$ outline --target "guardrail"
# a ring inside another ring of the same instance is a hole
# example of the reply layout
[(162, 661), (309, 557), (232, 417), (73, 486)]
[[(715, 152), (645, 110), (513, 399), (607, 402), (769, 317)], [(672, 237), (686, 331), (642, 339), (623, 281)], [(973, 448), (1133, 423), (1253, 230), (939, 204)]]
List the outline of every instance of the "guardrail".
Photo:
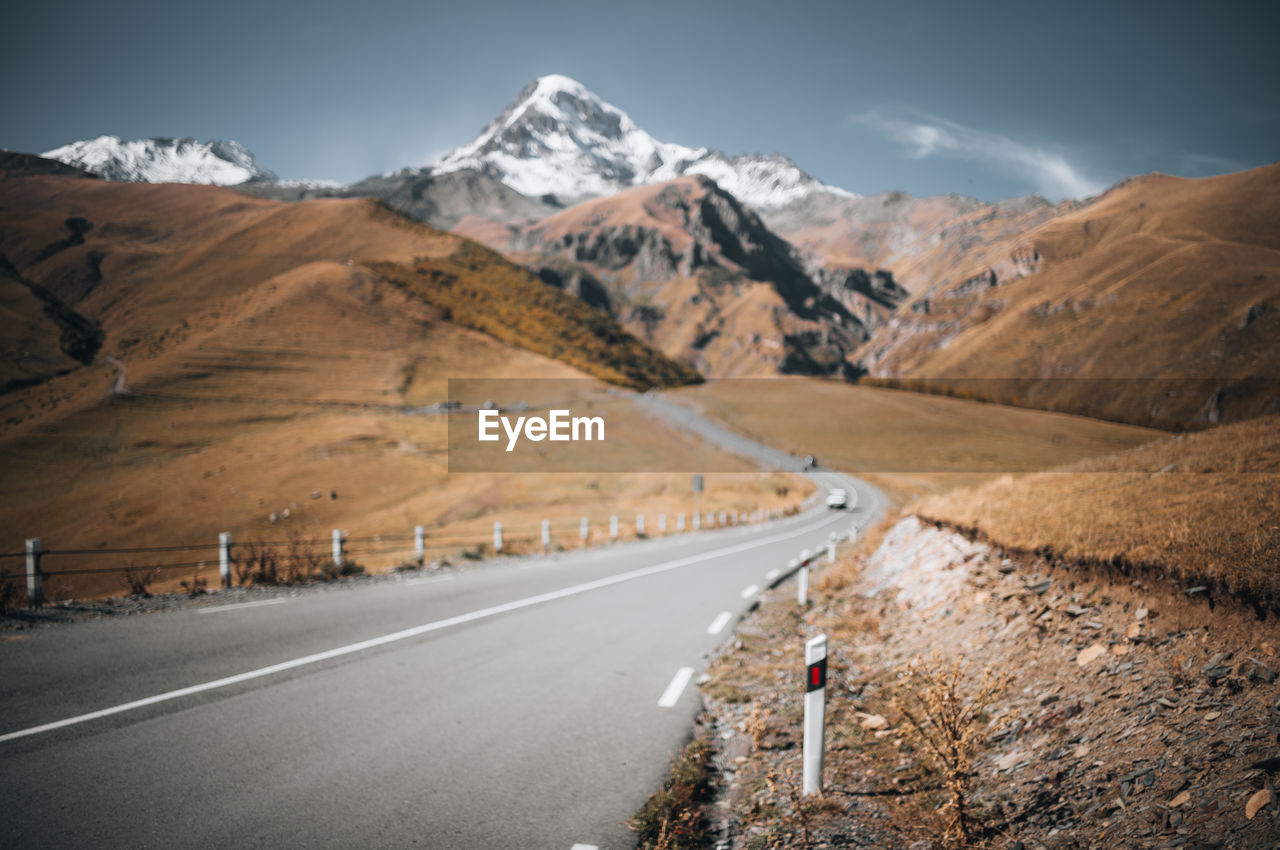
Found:
[[(535, 551), (570, 548), (576, 537), (579, 549), (592, 544), (592, 524), (588, 516), (577, 520), (560, 519), (557, 527), (549, 519), (512, 526), (494, 521), (491, 540), (486, 532), (431, 531), (418, 524), (409, 533), (354, 536), (335, 528), (328, 537), (314, 538), (291, 535), (283, 539), (234, 539), (230, 532), (219, 533), (217, 542), (134, 547), (46, 548), (40, 538), (27, 538), (25, 552), (0, 553), (0, 607), (7, 607), (20, 596), (13, 582), (25, 582), (26, 606), (39, 609), (45, 602), (45, 584), (51, 579), (115, 574), (130, 593), (142, 593), (166, 571), (191, 570), (190, 590), (206, 587), (215, 574), (221, 587), (252, 584), (295, 584), (355, 574), (365, 571), (355, 559), (367, 556), (392, 561), (391, 568), (421, 568), (427, 564), (427, 554), (443, 556), (455, 553), (478, 559), (488, 555)], [(735, 512), (694, 512), (693, 530), (753, 524), (791, 515), (800, 509), (796, 504), (788, 507)], [(686, 532), (685, 513), (680, 513), (671, 532), (667, 513), (657, 518), (658, 537)], [(618, 515), (608, 517), (608, 543), (620, 539), (621, 524)], [(647, 537), (644, 514), (637, 514), (631, 526), (637, 538)], [(102, 560), (123, 557), (128, 563), (102, 567)], [(71, 566), (50, 569), (50, 559)], [(553, 527), (562, 533), (553, 538)]]

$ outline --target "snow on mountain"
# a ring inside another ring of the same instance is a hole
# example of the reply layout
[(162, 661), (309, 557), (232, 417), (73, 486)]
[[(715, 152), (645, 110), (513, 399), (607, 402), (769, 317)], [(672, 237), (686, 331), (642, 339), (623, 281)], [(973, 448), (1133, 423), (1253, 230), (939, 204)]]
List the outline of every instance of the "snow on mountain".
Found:
[(553, 195), (565, 200), (613, 194), (631, 186), (667, 181), (685, 174), (704, 174), (747, 204), (763, 208), (777, 208), (819, 190), (856, 198), (844, 190), (822, 184), (783, 156), (725, 156), (717, 151), (661, 142), (639, 128), (625, 112), (606, 102), (578, 82), (562, 75), (547, 75), (534, 81), (470, 143), (459, 147), (430, 166), (429, 171), (436, 174), (468, 169), (494, 172), (508, 186), (527, 196)]
[(110, 180), (128, 182), (211, 184), (229, 186), (255, 180), (275, 180), (275, 175), (258, 164), (251, 153), (239, 143), (232, 141), (199, 142), (191, 138), (156, 138), (128, 141), (106, 135), (90, 140), (79, 141), (45, 152), (42, 156), (76, 166)]

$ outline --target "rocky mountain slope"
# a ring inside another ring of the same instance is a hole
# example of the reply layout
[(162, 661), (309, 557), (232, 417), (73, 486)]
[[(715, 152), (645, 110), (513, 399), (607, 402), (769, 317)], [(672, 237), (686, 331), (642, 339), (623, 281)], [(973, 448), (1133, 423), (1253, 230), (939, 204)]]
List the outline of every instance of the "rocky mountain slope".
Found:
[(248, 150), (235, 141), (215, 141), (199, 142), (191, 138), (154, 138), (128, 141), (105, 135), (93, 139), (74, 142), (44, 153), (43, 157), (77, 167), (109, 180), (127, 182), (210, 184), (228, 186), (253, 181), (272, 181), (277, 176), (259, 164)]
[(712, 376), (734, 376), (783, 373), (847, 375), (846, 357), (887, 317), (904, 294), (889, 274), (807, 269), (795, 248), (768, 229), (753, 212), (707, 177), (687, 176), (666, 183), (640, 187), (579, 204), (529, 225), (496, 229), (473, 219), (459, 224), (458, 231), (480, 238), (531, 268), (548, 283), (567, 290), (616, 318), (635, 334)]
[(896, 191), (876, 195), (851, 199), (820, 192), (780, 208), (761, 210), (761, 216), (771, 227), (819, 263), (840, 267), (887, 268), (910, 293), (927, 295), (954, 282), (956, 275), (999, 260), (990, 256), (993, 246), (998, 254), (1007, 240), (1079, 205), (1071, 201), (1055, 206), (1036, 196), (989, 203), (956, 194), (918, 198)]
[(1151, 174), (1119, 185), (1095, 201), (990, 246), (985, 263), (950, 276), (947, 283), (915, 296), (861, 349), (860, 360), (873, 377), (906, 381), (907, 385), (1165, 427), (1197, 427), (1280, 411), (1280, 311), (1280, 243), (1276, 237), (1280, 208), (1280, 165), (1198, 181)]

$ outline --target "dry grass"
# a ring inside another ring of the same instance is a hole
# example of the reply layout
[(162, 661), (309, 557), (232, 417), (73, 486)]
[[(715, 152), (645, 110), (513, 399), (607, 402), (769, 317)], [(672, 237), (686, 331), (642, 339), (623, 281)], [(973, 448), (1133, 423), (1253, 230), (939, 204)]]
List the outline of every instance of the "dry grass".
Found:
[(864, 475), (888, 490), (901, 503), (920, 493), (932, 493), (981, 483), (1007, 473), (1045, 469), (1141, 444), (1161, 436), (1160, 432), (1066, 415), (819, 380), (791, 379), (717, 381), (673, 392), (672, 396), (738, 432), (801, 456), (814, 453), (824, 465)]
[(978, 530), (997, 543), (1010, 548), (1129, 569), (1164, 571), (1187, 585), (1205, 585), (1214, 590), (1237, 594), (1263, 605), (1280, 608), (1280, 432), (1280, 417), (1274, 416), (1160, 441), (1136, 449), (1085, 461), (1050, 472), (1001, 478), (976, 489), (927, 498), (919, 504), (919, 514), (963, 528)]

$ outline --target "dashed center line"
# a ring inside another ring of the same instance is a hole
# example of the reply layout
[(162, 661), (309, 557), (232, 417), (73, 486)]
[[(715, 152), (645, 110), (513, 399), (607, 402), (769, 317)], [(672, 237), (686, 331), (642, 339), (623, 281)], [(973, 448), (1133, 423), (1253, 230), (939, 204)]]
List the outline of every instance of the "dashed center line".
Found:
[(580, 843), (575, 843), (570, 850), (598, 850), (598, 846)]
[(760, 589), (759, 585), (753, 584), (743, 590), (740, 595), (744, 600), (750, 598), (758, 593)]
[(781, 575), (781, 570), (777, 569), (772, 569), (766, 574), (766, 578), (768, 581), (772, 581), (777, 578)]
[(707, 629), (707, 633), (711, 635), (719, 634), (723, 630), (730, 620), (732, 616), (731, 611), (723, 611), (716, 617)]
[(268, 600), (260, 600), (198, 609), (197, 613), (202, 614), (218, 613), (226, 611), (259, 607), (280, 604), (290, 601), (286, 599), (270, 599)]
[(671, 708), (678, 702), (693, 674), (693, 667), (682, 667), (677, 672), (658, 701), (659, 706), (665, 708)]

